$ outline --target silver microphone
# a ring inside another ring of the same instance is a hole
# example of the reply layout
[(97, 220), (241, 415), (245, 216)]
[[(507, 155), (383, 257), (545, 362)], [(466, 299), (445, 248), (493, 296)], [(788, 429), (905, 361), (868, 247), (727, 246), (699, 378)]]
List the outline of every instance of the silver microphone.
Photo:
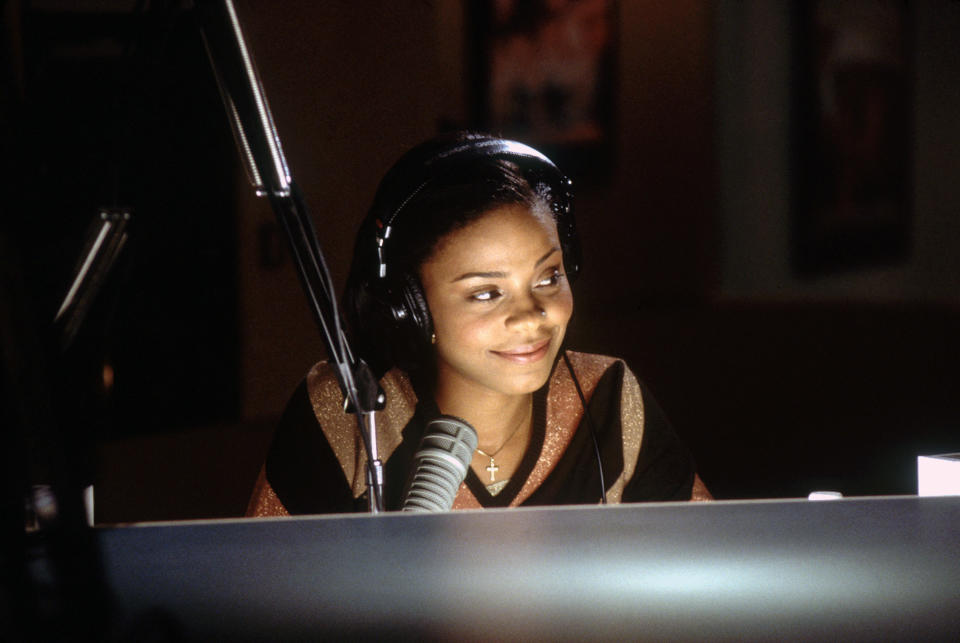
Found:
[(402, 511), (425, 512), (442, 512), (451, 510), (458, 488), (465, 478), (478, 443), (477, 432), (465, 421), (452, 416), (442, 415), (428, 423), (418, 450), (414, 457), (414, 470), (407, 489), (402, 507)]

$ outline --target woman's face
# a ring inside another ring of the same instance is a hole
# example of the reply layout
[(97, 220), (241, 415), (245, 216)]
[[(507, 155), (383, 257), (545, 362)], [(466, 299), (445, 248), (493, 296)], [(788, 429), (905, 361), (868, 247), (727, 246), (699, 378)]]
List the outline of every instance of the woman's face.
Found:
[(485, 393), (522, 394), (537, 390), (547, 381), (573, 308), (571, 291), (564, 274), (561, 249), (555, 223), (549, 212), (533, 212), (524, 205), (508, 205), (493, 210), (477, 220), (443, 238), (421, 268), (421, 278), (436, 333), (438, 387), (451, 391)]

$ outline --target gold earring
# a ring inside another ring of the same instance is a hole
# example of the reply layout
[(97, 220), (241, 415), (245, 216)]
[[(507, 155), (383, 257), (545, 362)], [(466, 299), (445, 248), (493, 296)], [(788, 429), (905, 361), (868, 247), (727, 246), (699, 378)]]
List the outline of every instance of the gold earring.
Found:
[(435, 345), (437, 342), (437, 338), (436, 333), (432, 333), (430, 338), (431, 344)]

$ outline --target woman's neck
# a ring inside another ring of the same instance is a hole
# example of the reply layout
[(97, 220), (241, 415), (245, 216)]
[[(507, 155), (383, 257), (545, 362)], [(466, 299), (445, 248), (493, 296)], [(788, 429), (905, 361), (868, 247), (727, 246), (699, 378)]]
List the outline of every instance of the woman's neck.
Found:
[(436, 399), (437, 405), (441, 413), (457, 416), (465, 420), (477, 431), (479, 448), (488, 453), (494, 453), (516, 434), (523, 433), (532, 421), (532, 393), (513, 395), (508, 395), (492, 392), (471, 392), (467, 394), (446, 390), (442, 386), (437, 389)]

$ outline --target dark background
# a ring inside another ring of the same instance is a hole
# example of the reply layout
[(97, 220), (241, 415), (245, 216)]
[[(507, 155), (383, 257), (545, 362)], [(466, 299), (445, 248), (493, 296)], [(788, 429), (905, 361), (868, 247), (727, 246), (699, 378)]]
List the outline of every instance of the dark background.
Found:
[[(805, 33), (793, 2), (618, 2), (613, 139), (604, 175), (574, 176), (585, 263), (570, 334), (572, 347), (623, 356), (648, 384), (699, 461), (701, 475), (718, 498), (792, 497), (827, 488), (854, 495), (915, 493), (916, 455), (960, 450), (960, 253), (960, 55), (954, 41), (960, 30), (960, 3), (945, 0), (909, 4), (909, 230), (902, 256), (802, 278), (791, 263), (791, 228), (798, 198), (795, 177), (797, 94), (805, 70), (796, 58)], [(14, 266), (27, 294), (3, 304), (21, 308), (41, 337), (62, 296), (96, 207), (125, 206), (134, 210), (131, 239), (68, 359), (53, 359), (50, 383), (59, 417), (96, 485), (97, 520), (113, 522), (241, 515), (285, 399), (324, 350), (267, 203), (256, 199), (244, 178), (193, 18), (175, 2), (8, 2), (3, 7), (4, 265)], [(471, 10), (463, 2), (237, 2), (237, 8), (257, 61), (293, 175), (303, 188), (338, 288), (344, 281), (354, 231), (380, 176), (403, 150), (446, 126), (477, 126)]]

